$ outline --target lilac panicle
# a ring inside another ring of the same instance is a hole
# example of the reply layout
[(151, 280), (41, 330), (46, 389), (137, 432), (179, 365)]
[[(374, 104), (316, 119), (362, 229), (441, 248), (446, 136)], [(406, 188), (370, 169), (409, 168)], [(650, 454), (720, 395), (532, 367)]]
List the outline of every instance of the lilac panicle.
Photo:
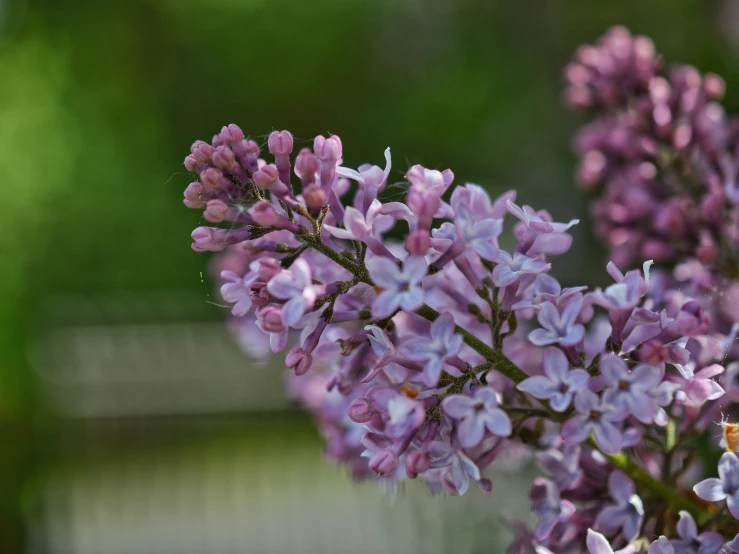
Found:
[[(587, 293), (585, 286), (563, 286), (556, 278), (556, 256), (570, 249), (574, 219), (562, 224), (546, 211), (517, 203), (515, 190), (491, 199), (481, 186), (465, 182), (453, 189), (454, 172), (414, 166), (407, 171), (405, 195), (386, 202), (385, 191), (393, 164), (388, 147), (384, 166), (362, 165), (354, 169), (342, 165), (344, 145), (338, 136), (316, 137), (312, 147), (295, 152), (292, 134), (277, 130), (269, 136), (264, 160), (257, 145), (235, 125), (226, 126), (209, 143), (196, 141), (184, 163), (194, 177), (185, 190), (185, 205), (200, 210), (210, 225), (193, 230), (193, 250), (220, 252), (211, 265), (223, 299), (230, 307), (232, 333), (254, 358), (285, 350), (289, 393), (312, 413), (326, 442), (326, 458), (344, 465), (355, 479), (379, 481), (387, 490), (400, 490), (407, 479), (417, 479), (433, 493), (465, 494), (471, 481), (487, 496), (494, 485), (484, 474), (495, 461), (520, 463), (532, 450), (549, 479), (538, 478), (531, 489), (532, 511), (539, 519), (533, 530), (517, 533), (516, 551), (565, 554), (591, 552), (642, 553), (659, 520), (667, 533), (648, 547), (653, 554), (681, 551), (680, 541), (712, 546), (725, 535), (723, 519), (699, 530), (684, 516), (675, 530), (667, 529), (675, 519), (660, 518), (658, 506), (667, 505), (672, 515), (689, 506), (698, 515), (705, 507), (683, 493), (698, 480), (701, 467), (683, 439), (708, 432), (721, 398), (739, 399), (739, 386), (728, 383), (721, 364), (733, 346), (728, 307), (718, 308), (705, 299), (721, 284), (706, 259), (727, 260), (716, 228), (704, 229), (707, 218), (681, 221), (678, 215), (695, 207), (682, 197), (670, 204), (648, 194), (646, 180), (660, 177), (643, 164), (655, 162), (649, 141), (610, 140), (619, 148), (641, 147), (635, 196), (624, 190), (633, 173), (618, 186), (618, 199), (656, 218), (636, 241), (663, 256), (693, 244), (702, 261), (680, 265), (675, 278), (691, 282), (683, 288), (660, 272), (618, 270), (627, 263), (617, 254), (607, 268), (615, 282)], [(711, 134), (710, 105), (723, 87), (713, 78), (695, 93), (695, 75), (683, 72), (667, 83), (652, 80), (662, 68), (651, 63), (647, 43), (619, 34), (600, 48), (615, 49), (620, 57), (608, 65), (592, 51), (567, 74), (579, 84), (572, 97), (594, 111), (608, 104), (638, 110), (628, 99), (643, 92), (663, 107), (647, 115), (661, 134), (680, 119), (669, 139), (672, 148), (692, 151), (725, 140)], [(720, 478), (697, 483), (695, 493), (711, 503), (726, 499), (731, 514), (735, 507), (735, 454), (726, 454), (719, 468)], [(588, 150), (588, 177), (610, 179), (612, 151), (594, 147)], [(719, 186), (709, 185), (700, 214), (723, 215), (732, 196)], [(680, 237), (699, 228), (699, 236), (673, 245), (666, 239), (682, 225)], [(710, 170), (722, 174), (728, 166), (714, 164)]]

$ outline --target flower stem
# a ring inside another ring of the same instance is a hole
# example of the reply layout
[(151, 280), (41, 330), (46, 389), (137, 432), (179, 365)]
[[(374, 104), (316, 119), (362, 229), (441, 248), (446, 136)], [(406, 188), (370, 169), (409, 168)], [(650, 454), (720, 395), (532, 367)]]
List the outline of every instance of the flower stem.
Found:
[[(700, 526), (711, 516), (710, 512), (696, 502), (685, 496), (676, 488), (653, 477), (631, 459), (623, 451), (612, 455), (602, 453), (613, 465), (625, 473), (635, 482), (664, 500), (667, 508), (675, 511), (686, 510), (695, 518)], [(598, 448), (592, 438), (588, 441), (593, 448)]]

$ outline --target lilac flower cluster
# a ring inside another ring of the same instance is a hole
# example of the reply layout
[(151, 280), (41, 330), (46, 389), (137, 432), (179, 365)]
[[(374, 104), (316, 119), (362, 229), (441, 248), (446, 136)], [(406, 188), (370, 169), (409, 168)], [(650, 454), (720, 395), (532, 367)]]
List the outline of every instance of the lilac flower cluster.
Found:
[[(344, 167), (340, 137), (318, 137), (294, 156), (294, 139), (288, 131), (273, 132), (266, 143), (273, 165), (260, 157), (260, 146), (230, 124), (209, 143), (196, 141), (184, 165), (199, 178), (185, 190), (185, 205), (204, 210), (204, 219), (219, 226), (199, 227), (192, 232), (195, 251), (223, 251), (217, 259), (223, 301), (232, 305), (232, 330), (249, 352), (263, 356), (266, 341), (274, 353), (288, 349), (285, 366), (293, 370), (289, 391), (312, 412), (327, 443), (327, 458), (345, 464), (356, 478), (378, 481), (392, 491), (417, 478), (433, 492), (462, 496), (472, 483), (488, 495), (494, 485), (483, 473), (501, 454), (519, 451), (522, 444), (533, 450), (546, 476), (536, 480), (531, 488), (532, 511), (539, 519), (534, 530), (521, 530), (510, 552), (582, 552), (586, 544), (591, 552), (638, 552), (645, 543), (651, 552), (733, 552), (723, 539), (734, 526), (733, 509), (739, 474), (732, 459), (721, 463), (720, 478), (697, 486), (696, 494), (710, 503), (727, 500), (731, 514), (714, 513), (690, 491), (699, 467), (685, 442), (708, 430), (716, 399), (725, 393), (713, 378), (723, 372), (724, 341), (711, 332), (709, 318), (699, 302), (660, 290), (659, 302), (651, 298), (650, 263), (624, 274), (611, 262), (607, 269), (615, 282), (604, 289), (564, 288), (550, 273), (550, 258), (568, 251), (573, 238), (566, 232), (579, 221), (556, 223), (548, 212), (517, 204), (514, 190), (492, 200), (481, 187), (468, 183), (451, 189), (454, 173), (413, 166), (405, 174), (408, 185), (403, 201), (382, 201), (391, 168), (391, 151), (386, 149), (384, 166)], [(706, 532), (699, 535), (694, 518), (703, 525), (710, 517), (721, 541)], [(512, 250), (503, 248), (499, 239), (510, 224)], [(406, 230), (401, 242), (390, 236)]]

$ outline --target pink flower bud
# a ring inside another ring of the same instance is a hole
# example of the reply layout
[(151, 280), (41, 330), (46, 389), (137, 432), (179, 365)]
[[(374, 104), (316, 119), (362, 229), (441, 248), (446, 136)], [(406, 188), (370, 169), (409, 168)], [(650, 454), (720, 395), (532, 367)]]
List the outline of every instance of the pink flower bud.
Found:
[(221, 169), (227, 170), (232, 167), (235, 162), (235, 157), (233, 151), (229, 147), (225, 146), (220, 146), (214, 150), (212, 158), (215, 166)]
[(217, 223), (223, 221), (228, 211), (228, 206), (222, 201), (217, 199), (208, 201), (206, 209), (204, 212), (203, 217), (208, 221), (212, 223)]
[(326, 203), (326, 192), (319, 186), (314, 184), (307, 187), (303, 190), (303, 196), (306, 206), (311, 210), (318, 210)]
[(267, 189), (274, 185), (278, 180), (278, 173), (276, 168), (272, 165), (267, 165), (263, 167), (253, 175), (253, 179), (256, 186), (262, 189)]
[(391, 475), (397, 468), (399, 464), (398, 458), (391, 452), (385, 450), (381, 450), (374, 455), (370, 460), (368, 465), (370, 470), (379, 475)]
[(304, 148), (300, 152), (296, 158), (295, 163), (295, 173), (304, 180), (304, 186), (305, 184), (305, 180), (309, 179), (312, 180), (319, 168), (319, 162), (315, 155), (308, 149)]
[(357, 423), (367, 423), (372, 418), (374, 411), (369, 400), (365, 398), (358, 398), (353, 400), (347, 410), (347, 414), (351, 420)]
[(268, 142), (268, 147), (271, 154), (276, 156), (281, 155), (287, 155), (291, 153), (293, 149), (293, 137), (290, 132), (285, 130), (286, 131), (274, 131), (269, 135)]
[(285, 361), (286, 367), (294, 369), (296, 375), (300, 376), (306, 373), (312, 364), (312, 359), (311, 355), (304, 352), (300, 347), (294, 347), (288, 354)]
[(325, 162), (337, 162), (342, 156), (342, 144), (340, 138), (335, 135), (328, 138), (318, 135), (314, 141), (314, 152), (318, 159)]
[(208, 188), (212, 188), (221, 190), (225, 190), (228, 188), (228, 184), (225, 179), (221, 171), (218, 169), (210, 167), (200, 173), (200, 178), (203, 185)]
[(259, 201), (247, 211), (251, 216), (256, 224), (263, 227), (271, 227), (276, 225), (280, 221), (281, 217), (270, 203), (266, 201)]
[(201, 208), (206, 205), (202, 198), (204, 190), (200, 182), (193, 182), (188, 185), (184, 192), (184, 204), (190, 208)]
[(719, 100), (724, 96), (726, 87), (724, 79), (717, 75), (712, 73), (709, 73), (704, 76), (703, 88), (707, 98), (711, 100)]
[(228, 126), (224, 126), (219, 134), (214, 137), (213, 144), (216, 147), (222, 145), (232, 145), (244, 139), (244, 133), (236, 124), (229, 124)]
[[(268, 282), (276, 275), (282, 271), (282, 268), (278, 260), (271, 258), (261, 258), (255, 263), (258, 264), (256, 269), (259, 281)], [(253, 265), (251, 269), (254, 269)]]
[(417, 476), (430, 468), (430, 460), (426, 451), (413, 451), (408, 454), (406, 458), (406, 473), (411, 479), (415, 479)]
[(281, 309), (274, 305), (269, 305), (259, 309), (256, 313), (257, 317), (260, 322), (263, 329), (267, 332), (279, 332), (285, 329), (282, 319)]

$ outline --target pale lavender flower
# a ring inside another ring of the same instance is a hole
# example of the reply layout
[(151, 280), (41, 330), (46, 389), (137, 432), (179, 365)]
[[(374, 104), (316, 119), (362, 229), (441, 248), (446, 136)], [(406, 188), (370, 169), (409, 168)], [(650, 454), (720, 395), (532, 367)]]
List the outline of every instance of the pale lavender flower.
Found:
[(724, 372), (724, 367), (717, 364), (713, 364), (696, 372), (689, 378), (684, 383), (682, 390), (685, 394), (684, 404), (691, 406), (700, 407), (708, 401), (720, 398), (724, 395), (724, 389), (712, 378)]
[(649, 268), (652, 264), (652, 259), (644, 263), (644, 271), (646, 279), (642, 277), (638, 270), (630, 271), (624, 276), (613, 262), (609, 262), (607, 269), (616, 282), (603, 290), (598, 288), (591, 294), (592, 302), (608, 310), (612, 331), (613, 342), (620, 343), (622, 339), (622, 333), (626, 324), (634, 309), (639, 303), (648, 290)]
[(285, 270), (271, 279), (267, 286), (269, 293), (275, 297), (287, 301), (282, 308), (282, 319), (285, 326), (295, 326), (306, 311), (311, 310), (316, 300), (318, 287), (313, 285), (311, 268), (305, 260), (299, 259), (294, 262), (289, 271)]
[(384, 170), (377, 166), (373, 165), (365, 165), (361, 166), (356, 170), (341, 166), (336, 166), (336, 173), (338, 176), (354, 180), (358, 182), (362, 189), (362, 210), (367, 211), (371, 204), (376, 198), (378, 192), (386, 182), (390, 173), (392, 165), (390, 149), (388, 146), (384, 153), (386, 164)]
[(614, 533), (620, 529), (628, 542), (632, 541), (639, 535), (644, 518), (644, 510), (642, 501), (636, 493), (634, 482), (619, 470), (611, 472), (608, 481), (609, 492), (615, 503), (604, 508), (597, 517), (594, 527), (608, 534)]
[(718, 467), (719, 478), (711, 478), (703, 480), (694, 486), (693, 489), (697, 496), (702, 499), (711, 502), (717, 502), (726, 499), (728, 508), (731, 514), (737, 519), (739, 519), (739, 459), (735, 453), (731, 452), (725, 452), (722, 456), (719, 462)]
[(225, 270), (221, 272), (221, 278), (227, 282), (221, 286), (220, 291), (221, 295), (226, 302), (233, 303), (232, 314), (237, 317), (241, 317), (247, 314), (250, 310), (252, 306), (251, 293), (250, 287), (257, 277), (256, 273), (249, 272), (242, 278), (233, 271)]
[(403, 350), (411, 360), (423, 362), (424, 383), (428, 386), (433, 387), (437, 385), (441, 374), (442, 365), (445, 360), (457, 355), (462, 345), (463, 339), (461, 335), (456, 334), (454, 316), (450, 313), (443, 313), (431, 324), (429, 332), (430, 339), (419, 335), (405, 343)]
[(537, 275), (542, 273), (551, 269), (551, 264), (546, 263), (538, 259), (532, 258), (516, 251), (512, 256), (507, 252), (503, 250), (499, 250), (497, 254), (492, 258), (497, 264), (493, 271), (492, 276), (493, 283), (499, 287), (505, 287), (511, 285), (516, 282), (523, 276), (529, 274)]
[(681, 540), (674, 540), (670, 542), (674, 548), (675, 554), (718, 554), (724, 542), (723, 538), (719, 533), (709, 531), (699, 534), (696, 524), (691, 514), (686, 511), (680, 511), (680, 516), (676, 528)]
[(551, 347), (545, 351), (542, 361), (545, 375), (529, 377), (517, 385), (518, 390), (528, 393), (536, 398), (549, 400), (551, 408), (558, 412), (564, 412), (570, 405), (573, 395), (587, 383), (588, 373), (581, 369), (570, 370), (570, 365), (566, 357), (559, 349)]
[(664, 536), (660, 536), (658, 540), (653, 542), (650, 546), (647, 554), (675, 554), (675, 550), (670, 541)]
[(403, 437), (419, 428), (425, 419), (425, 407), (421, 402), (412, 399), (391, 388), (382, 387), (372, 389), (368, 394), (374, 409), (384, 414), (388, 418), (384, 431), (387, 436), (395, 439)]
[(625, 418), (629, 413), (644, 424), (653, 423), (657, 412), (657, 405), (651, 393), (662, 380), (663, 372), (658, 368), (644, 364), (640, 364), (630, 371), (624, 360), (613, 354), (606, 354), (601, 358), (600, 365), (601, 373), (609, 386), (603, 394), (603, 401), (616, 407), (621, 417)]
[(498, 403), (495, 391), (488, 387), (477, 387), (472, 393), (472, 397), (461, 394), (453, 394), (444, 399), (442, 403), (442, 408), (446, 414), (455, 419), (460, 421), (457, 428), (457, 435), (462, 446), (466, 448), (478, 445), (482, 439), (486, 430), (496, 435), (505, 437), (511, 435), (511, 422), (509, 417), (502, 409), (498, 408)]
[(537, 212), (527, 205), (520, 207), (511, 200), (507, 200), (507, 205), (508, 211), (522, 222), (527, 230), (539, 233), (563, 233), (571, 227), (579, 223), (579, 219), (574, 219), (567, 223), (555, 223), (542, 218), (541, 214)]
[(453, 448), (450, 444), (440, 441), (434, 441), (428, 447), (431, 468), (445, 468), (444, 477), (447, 481), (459, 495), (463, 495), (467, 491), (469, 484), (469, 477), (478, 482), (482, 479), (479, 468), (471, 459), (460, 450)]
[(580, 459), (581, 447), (577, 444), (565, 444), (562, 449), (552, 448), (537, 454), (537, 459), (541, 467), (548, 472), (560, 490), (570, 490), (576, 488), (581, 481), (584, 473), (580, 467)]
[(534, 530), (534, 534), (537, 540), (545, 540), (551, 533), (557, 523), (568, 521), (575, 512), (575, 506), (567, 500), (561, 499), (556, 484), (548, 479), (538, 478), (534, 482), (531, 489), (532, 506), (531, 512), (540, 518)]
[(554, 304), (544, 303), (536, 316), (543, 329), (534, 329), (529, 335), (529, 339), (534, 345), (541, 346), (556, 344), (560, 344), (564, 347), (576, 346), (584, 337), (584, 326), (576, 322), (583, 300), (582, 294), (574, 294), (560, 311)]
[(380, 318), (388, 316), (398, 308), (409, 311), (419, 308), (423, 303), (424, 296), (420, 284), (427, 271), (427, 265), (425, 259), (419, 256), (412, 256), (405, 260), (402, 270), (398, 267), (397, 263), (387, 258), (381, 257), (374, 257), (366, 262), (367, 268), (374, 283), (383, 290), (375, 299), (372, 305), (372, 312), (375, 317)]
[(577, 413), (563, 424), (561, 433), (564, 440), (573, 443), (580, 443), (586, 440), (592, 433), (599, 447), (607, 454), (614, 454), (620, 450), (623, 438), (621, 431), (613, 422), (621, 419), (614, 406), (598, 398), (596, 394), (584, 387), (576, 393), (574, 403)]

